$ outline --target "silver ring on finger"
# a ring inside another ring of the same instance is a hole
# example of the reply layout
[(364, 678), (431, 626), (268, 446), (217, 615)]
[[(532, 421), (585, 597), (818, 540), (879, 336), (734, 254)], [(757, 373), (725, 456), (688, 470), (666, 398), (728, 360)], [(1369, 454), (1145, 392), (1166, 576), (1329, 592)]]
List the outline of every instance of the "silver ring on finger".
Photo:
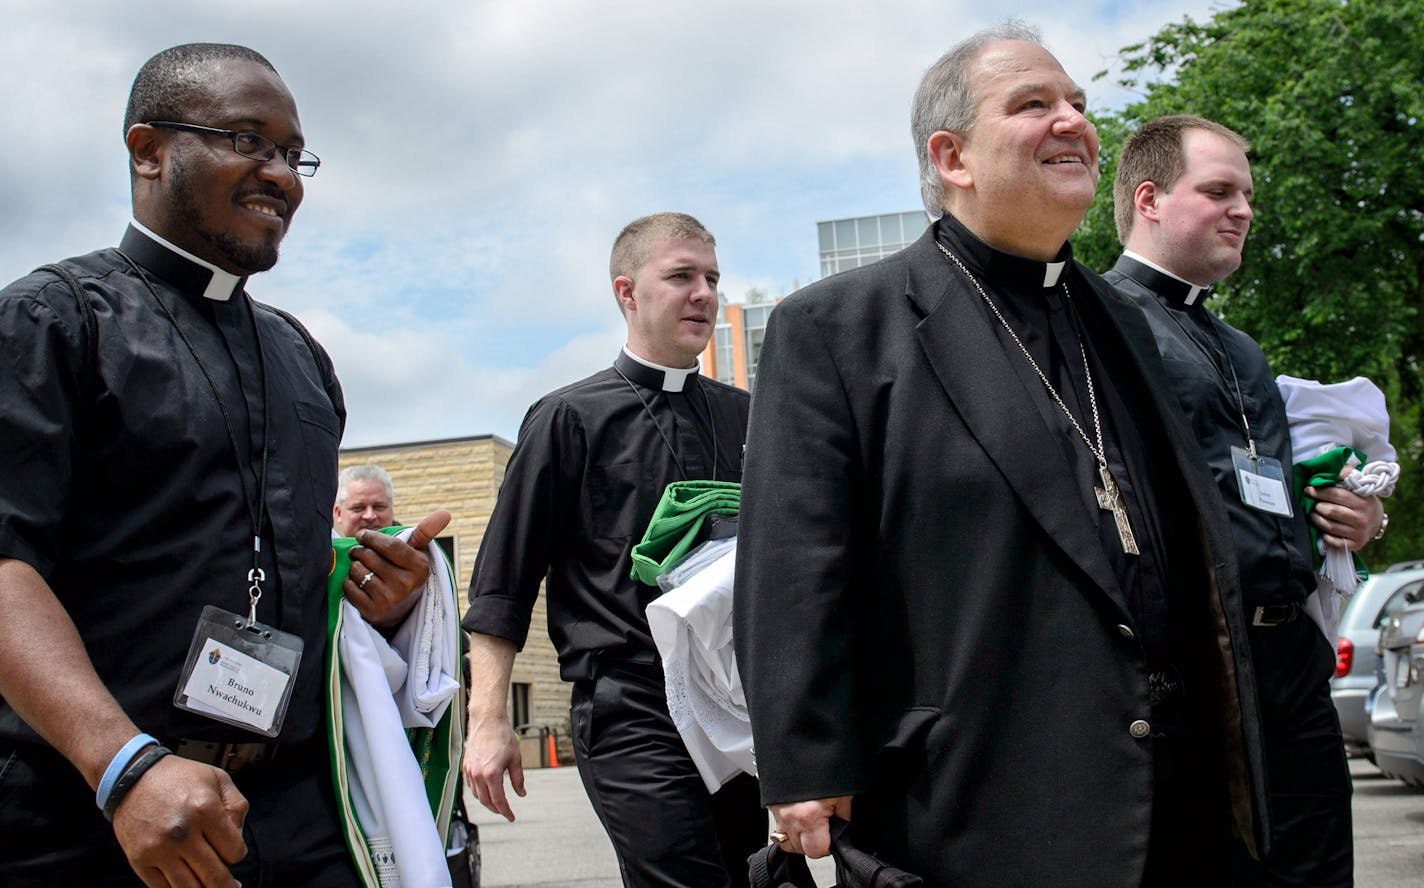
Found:
[(367, 584), (375, 575), (373, 571), (369, 571), (357, 582), (358, 588), (363, 590)]

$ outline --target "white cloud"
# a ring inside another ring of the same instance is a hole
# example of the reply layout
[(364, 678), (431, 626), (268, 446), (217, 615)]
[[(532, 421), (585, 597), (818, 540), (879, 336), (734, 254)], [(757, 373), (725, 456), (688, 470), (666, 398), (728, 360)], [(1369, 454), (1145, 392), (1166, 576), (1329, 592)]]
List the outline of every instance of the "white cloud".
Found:
[[(755, 285), (776, 294), (817, 275), (815, 221), (919, 206), (907, 106), (919, 75), (946, 47), (1002, 13), (964, 0), (859, 2), (573, 0), (433, 0), (395, 5), (364, 0), (218, 5), (174, 1), (53, 3), (4, 0), (3, 70), (11, 87), (0, 123), (11, 135), (0, 173), (8, 211), (0, 222), (0, 279), (10, 279), (45, 261), (113, 243), (127, 218), (128, 183), (119, 126), (131, 78), (145, 58), (167, 46), (196, 39), (244, 43), (267, 54), (296, 95), (310, 147), (324, 158), (276, 270), (253, 281), (253, 294), (299, 313), (334, 355), (352, 409), (346, 442), (355, 445), (491, 432), (513, 438), (524, 409), (537, 395), (605, 365), (623, 338), (607, 280), (607, 250), (619, 228), (637, 215), (664, 209), (691, 211), (718, 236), (724, 290), (736, 296)], [(1085, 82), (1123, 45), (1143, 39), (1171, 18), (1210, 15), (1211, 0), (1181, 4), (1152, 0), (1136, 4), (1023, 4), (1013, 12), (1038, 25), (1071, 74)], [(1087, 84), (1096, 104), (1124, 99), (1101, 84)]]

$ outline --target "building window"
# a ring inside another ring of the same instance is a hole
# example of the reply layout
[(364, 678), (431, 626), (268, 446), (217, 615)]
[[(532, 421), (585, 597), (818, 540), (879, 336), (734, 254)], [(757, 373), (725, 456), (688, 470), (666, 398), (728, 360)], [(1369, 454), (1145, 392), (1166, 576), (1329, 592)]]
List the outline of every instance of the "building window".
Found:
[(866, 265), (891, 255), (912, 243), (926, 227), (928, 220), (924, 213), (913, 211), (817, 223), (822, 277)]
[(531, 715), (530, 706), (530, 696), (531, 684), (515, 682), (510, 684), (510, 711), (512, 724), (516, 727), (520, 727), (529, 724)]
[(743, 311), (743, 330), (746, 360), (747, 387), (749, 391), (754, 389), (755, 378), (768, 317), (774, 305), (760, 305), (758, 306), (744, 306)]
[(733, 332), (730, 324), (720, 323), (715, 327), (715, 361), (716, 377), (718, 381), (729, 384), (734, 384), (735, 374), (733, 351)]

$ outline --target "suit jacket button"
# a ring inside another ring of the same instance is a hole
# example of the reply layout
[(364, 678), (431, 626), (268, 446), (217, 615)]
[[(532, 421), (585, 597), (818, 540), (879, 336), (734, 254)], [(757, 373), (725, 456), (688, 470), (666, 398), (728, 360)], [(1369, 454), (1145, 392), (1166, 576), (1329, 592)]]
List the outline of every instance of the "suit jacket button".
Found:
[(1123, 624), (1116, 627), (1120, 635), (1126, 639), (1131, 640), (1135, 638), (1135, 634), (1129, 626)]
[(1138, 719), (1132, 722), (1129, 727), (1129, 731), (1132, 737), (1139, 740), (1148, 737), (1151, 731), (1150, 725), (1147, 721)]

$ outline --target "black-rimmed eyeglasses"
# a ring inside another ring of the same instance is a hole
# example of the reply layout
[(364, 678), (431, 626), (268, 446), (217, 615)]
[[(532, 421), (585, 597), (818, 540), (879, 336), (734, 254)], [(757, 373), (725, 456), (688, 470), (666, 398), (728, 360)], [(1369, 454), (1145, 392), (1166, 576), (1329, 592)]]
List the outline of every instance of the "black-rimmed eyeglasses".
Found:
[(288, 166), (301, 176), (308, 177), (314, 176), (321, 162), (317, 156), (304, 148), (280, 145), (257, 132), (222, 129), (171, 121), (147, 121), (148, 126), (226, 137), (230, 139), (234, 151), (243, 157), (264, 162), (270, 161), (280, 149)]

